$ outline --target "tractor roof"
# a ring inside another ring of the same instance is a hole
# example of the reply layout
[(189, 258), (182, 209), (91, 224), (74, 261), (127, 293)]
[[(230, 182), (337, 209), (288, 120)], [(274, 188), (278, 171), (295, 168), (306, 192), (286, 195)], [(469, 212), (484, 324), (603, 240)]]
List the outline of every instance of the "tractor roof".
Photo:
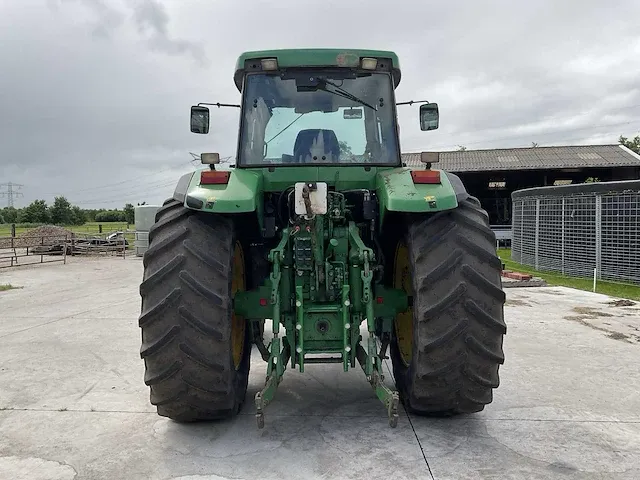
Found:
[(278, 67), (359, 67), (361, 58), (368, 57), (391, 60), (391, 69), (394, 81), (394, 89), (400, 82), (401, 74), (398, 56), (393, 51), (353, 49), (338, 49), (319, 48), (315, 49), (281, 49), (243, 52), (237, 59), (234, 80), (239, 92), (242, 87), (242, 81), (247, 61), (268, 58), (277, 58)]

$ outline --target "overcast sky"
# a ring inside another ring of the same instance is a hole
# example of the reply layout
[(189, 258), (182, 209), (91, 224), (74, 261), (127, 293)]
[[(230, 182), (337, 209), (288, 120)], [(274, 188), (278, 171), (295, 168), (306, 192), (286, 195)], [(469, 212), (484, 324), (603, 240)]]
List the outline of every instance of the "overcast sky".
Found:
[(402, 151), (449, 150), (463, 145), (470, 149), (565, 144), (616, 143), (620, 134), (631, 136), (640, 132), (640, 1), (550, 0), (475, 1), (387, 0), (328, 0), (321, 2), (298, 0), (205, 1), (183, 0), (0, 0), (0, 181), (23, 184), (17, 207), (42, 197), (49, 202), (59, 193), (85, 208), (121, 207), (128, 202), (160, 203), (170, 195), (179, 176), (194, 168), (189, 152), (217, 151), (223, 156), (234, 155), (238, 110), (213, 108), (211, 132), (207, 137), (189, 133), (189, 107), (198, 102), (236, 102), (240, 99), (232, 79), (235, 60), (243, 50), (270, 48), (325, 47), (393, 49), (400, 57), (403, 78), (397, 93), (398, 100), (427, 100), (439, 102), (441, 118), (439, 131), (420, 132), (416, 106), (400, 107)]

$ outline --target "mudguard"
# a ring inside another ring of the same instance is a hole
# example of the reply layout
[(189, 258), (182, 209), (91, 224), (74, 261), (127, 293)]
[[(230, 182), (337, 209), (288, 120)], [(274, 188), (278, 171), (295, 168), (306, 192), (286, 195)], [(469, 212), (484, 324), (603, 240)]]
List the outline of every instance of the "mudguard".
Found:
[(187, 192), (192, 178), (195, 172), (191, 172), (184, 175), (179, 179), (177, 184), (174, 190), (173, 197), (176, 200), (184, 204)]
[(213, 185), (200, 185), (200, 171), (193, 172), (182, 176), (178, 182), (174, 191), (173, 198), (183, 203), (185, 207), (208, 213), (215, 213), (234, 214), (256, 212), (258, 220), (262, 222), (263, 203), (262, 188), (262, 177), (259, 173), (246, 170), (232, 169), (227, 184)]
[(440, 170), (441, 184), (414, 184), (409, 167), (383, 171), (378, 173), (376, 187), (381, 209), (381, 216), (388, 212), (406, 212), (410, 213), (435, 212), (453, 209), (457, 207), (459, 202), (466, 199), (469, 195), (459, 177), (451, 173)]

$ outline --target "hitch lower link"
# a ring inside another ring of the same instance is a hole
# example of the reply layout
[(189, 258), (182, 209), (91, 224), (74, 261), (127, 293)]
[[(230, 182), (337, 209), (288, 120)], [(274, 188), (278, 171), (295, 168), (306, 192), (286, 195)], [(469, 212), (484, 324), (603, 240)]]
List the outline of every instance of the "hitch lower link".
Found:
[[(273, 265), (273, 270), (271, 274), (271, 304), (273, 308), (272, 322), (273, 338), (268, 347), (268, 360), (266, 381), (262, 390), (255, 394), (256, 418), (258, 429), (264, 428), (264, 409), (274, 398), (277, 388), (283, 377), (287, 364), (293, 353), (287, 337), (279, 338), (280, 314), (280, 289), (281, 272), (280, 267), (283, 257), (282, 253), (286, 245), (288, 235), (284, 235), (278, 247), (271, 251), (269, 258)], [(399, 396), (397, 392), (390, 389), (384, 384), (384, 375), (381, 374), (383, 353), (378, 354), (376, 347), (375, 333), (375, 325), (371, 284), (374, 273), (370, 270), (369, 260), (372, 256), (373, 252), (362, 244), (362, 250), (363, 269), (361, 276), (363, 283), (362, 302), (365, 307), (369, 335), (367, 352), (361, 344), (362, 336), (358, 336), (358, 342), (355, 346), (355, 355), (368, 381), (374, 390), (378, 398), (386, 407), (390, 427), (395, 428), (398, 423), (398, 417)], [(299, 346), (295, 349), (298, 354), (303, 355), (303, 349)], [(347, 355), (352, 349), (348, 346), (343, 355)], [(297, 309), (303, 309), (301, 302), (297, 301)], [(353, 326), (360, 325), (353, 321)], [(299, 310), (298, 315), (303, 314)], [(345, 367), (349, 363), (345, 361)]]

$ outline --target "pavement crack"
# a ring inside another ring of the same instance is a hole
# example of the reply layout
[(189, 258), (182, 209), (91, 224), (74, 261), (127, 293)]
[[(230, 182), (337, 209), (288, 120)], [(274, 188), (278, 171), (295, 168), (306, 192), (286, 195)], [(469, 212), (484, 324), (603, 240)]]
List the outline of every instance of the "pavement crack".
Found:
[[(410, 415), (402, 403), (401, 402), (402, 407), (405, 412), (407, 418), (419, 447), (428, 470), (430, 476), (432, 480), (435, 480), (430, 466), (426, 457), (425, 451), (419, 438), (416, 431)], [(385, 359), (383, 362), (385, 365), (389, 373), (391, 378), (395, 381), (392, 368), (391, 368), (389, 360)]]
[[(52, 319), (50, 321), (35, 325), (19, 330), (0, 335), (0, 339), (13, 335), (25, 332), (26, 331), (44, 326), (64, 320), (71, 319), (101, 308), (104, 308), (104, 306), (99, 306), (97, 307), (93, 307), (89, 309), (66, 316)], [(130, 300), (120, 302), (111, 304), (110, 307), (123, 304), (130, 303)]]
[(78, 401), (79, 400), (83, 398), (92, 390), (93, 390), (98, 383), (98, 381), (96, 381), (78, 397)]
[(152, 414), (156, 415), (156, 411), (135, 411), (115, 410), (93, 409), (50, 408), (37, 408), (15, 407), (0, 407), (0, 411), (14, 411), (37, 412), (46, 413), (50, 412), (57, 413), (112, 413), (135, 414)]
[(405, 408), (405, 412), (407, 415), (408, 420), (419, 447), (422, 453), (422, 455), (432, 480), (435, 480), (435, 477), (434, 477), (430, 466), (426, 457), (426, 455), (423, 447), (415, 429), (411, 418), (409, 413)]
[(602, 420), (572, 419), (552, 418), (542, 419), (520, 418), (483, 418), (482, 421), (497, 422), (509, 421), (524, 422), (551, 422), (574, 423), (582, 423), (605, 424), (640, 424), (640, 420), (620, 420), (616, 419), (610, 420)]

